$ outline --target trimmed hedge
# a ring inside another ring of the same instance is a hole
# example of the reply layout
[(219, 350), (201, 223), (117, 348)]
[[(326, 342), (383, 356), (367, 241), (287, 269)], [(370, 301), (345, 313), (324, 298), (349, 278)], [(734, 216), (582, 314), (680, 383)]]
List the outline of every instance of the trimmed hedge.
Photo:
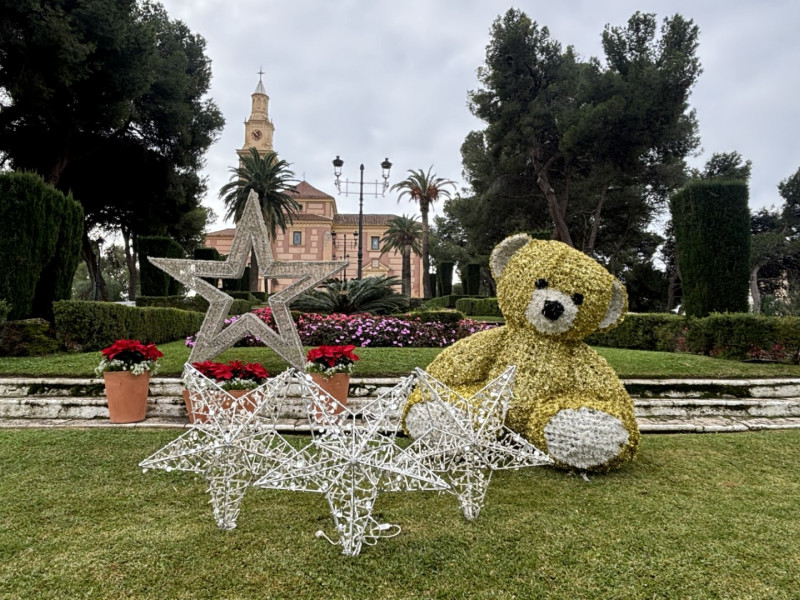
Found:
[(628, 313), (621, 324), (608, 332), (591, 334), (585, 341), (591, 345), (624, 348), (630, 349), (672, 352), (678, 350), (683, 349), (681, 339), (684, 335), (684, 330), (689, 320), (685, 317), (669, 313)]
[(137, 339), (147, 343), (159, 343), (182, 339), (197, 332), (201, 327), (204, 317), (202, 313), (172, 308), (141, 308), (112, 303), (83, 301), (59, 301), (54, 304), (55, 324), (58, 338), (67, 348), (85, 351), (99, 350), (110, 345), (117, 339)]
[(456, 303), (459, 299), (472, 297), (474, 296), (460, 295), (452, 295), (451, 295), (434, 298), (426, 300), (423, 304), (424, 309), (432, 309), (441, 308), (456, 309)]
[[(208, 310), (209, 303), (206, 299), (198, 295), (192, 297), (180, 296), (139, 296), (136, 300), (136, 306), (142, 308), (148, 307), (171, 308), (200, 312), (204, 313)], [(253, 302), (235, 298), (229, 313), (231, 315), (237, 315), (246, 313), (252, 310)]]
[(800, 350), (800, 317), (772, 317), (742, 313), (717, 313), (702, 319), (692, 319), (686, 333), (686, 343), (689, 351), (696, 353), (735, 359), (758, 358), (768, 358), (774, 360), (792, 360), (797, 363), (797, 355)]
[(477, 263), (468, 263), (463, 270), (464, 278), (463, 285), (464, 292), (469, 295), (478, 295), (480, 291), (480, 283), (481, 265)]
[(464, 319), (464, 314), (456, 310), (446, 309), (448, 310), (425, 310), (412, 312), (408, 314), (409, 317), (414, 318), (418, 318), (423, 322), (428, 323), (457, 324)]
[(455, 262), (443, 261), (438, 264), (436, 269), (437, 283), (437, 297), (452, 295), (452, 279)]
[(492, 316), (503, 317), (502, 313), (499, 308), (496, 297), (487, 297), (485, 298), (464, 298), (457, 300), (455, 304), (456, 309), (468, 316)]

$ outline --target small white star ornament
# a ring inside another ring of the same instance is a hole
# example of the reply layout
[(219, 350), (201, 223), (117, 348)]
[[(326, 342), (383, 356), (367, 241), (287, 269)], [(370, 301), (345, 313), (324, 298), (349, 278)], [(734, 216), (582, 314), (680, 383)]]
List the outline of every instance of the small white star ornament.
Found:
[(194, 412), (200, 417), (188, 431), (140, 463), (145, 472), (149, 469), (177, 470), (193, 472), (206, 478), (215, 520), (220, 529), (228, 530), (235, 528), (241, 502), (248, 488), (256, 479), (293, 455), (295, 451), (276, 430), (276, 423), (291, 386), (304, 377), (291, 369), (272, 379), (240, 398), (236, 398), (200, 373), (193, 366), (187, 365), (184, 372), (184, 381), (192, 397)]
[(414, 404), (406, 417), (406, 428), (416, 440), (409, 449), (417, 454), (426, 466), (439, 475), (448, 483), (451, 492), (457, 496), (464, 517), (469, 520), (476, 519), (480, 513), (493, 471), (552, 464), (552, 459), (503, 424), (511, 401), (515, 367), (512, 366), (467, 400), (438, 380), (417, 368), (418, 388), (424, 399)]
[(375, 544), (379, 538), (397, 535), (399, 526), (379, 522), (373, 518), (372, 511), (379, 491), (391, 492), (404, 491), (444, 490), (448, 485), (423, 465), (415, 454), (396, 445), (397, 417), (413, 385), (413, 377), (409, 377), (356, 412), (340, 405), (308, 379), (308, 411), (313, 441), (288, 460), (276, 464), (273, 470), (262, 476), (254, 485), (266, 488), (323, 493), (328, 501), (338, 535), (338, 542), (333, 541), (320, 531), (316, 535), (342, 547), (342, 553), (351, 556), (359, 555), (363, 544)]

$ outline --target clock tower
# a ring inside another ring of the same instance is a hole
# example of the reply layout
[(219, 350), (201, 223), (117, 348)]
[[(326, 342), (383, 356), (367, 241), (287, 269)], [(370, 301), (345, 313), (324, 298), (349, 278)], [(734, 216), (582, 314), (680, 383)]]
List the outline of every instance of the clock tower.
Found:
[(273, 150), (273, 142), (274, 126), (268, 115), (269, 96), (265, 92), (261, 78), (263, 71), (259, 71), (259, 81), (255, 90), (251, 97), (251, 115), (245, 123), (245, 138), (243, 147), (236, 152), (240, 157), (246, 155), (250, 148), (256, 148), (261, 156)]

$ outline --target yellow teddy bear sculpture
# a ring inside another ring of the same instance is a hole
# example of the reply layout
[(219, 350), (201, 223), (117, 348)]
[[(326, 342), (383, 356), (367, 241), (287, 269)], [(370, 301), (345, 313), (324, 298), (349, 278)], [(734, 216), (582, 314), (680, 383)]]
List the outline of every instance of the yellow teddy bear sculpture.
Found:
[[(581, 340), (593, 332), (609, 330), (621, 322), (627, 309), (627, 294), (622, 284), (598, 263), (584, 254), (561, 242), (534, 240), (525, 235), (515, 235), (505, 240), (493, 250), (490, 266), (497, 285), (497, 299), (507, 325), (469, 336), (446, 349), (428, 366), (427, 372), (467, 399), (513, 364), (517, 367), (507, 425), (546, 452), (562, 467), (578, 470), (602, 471), (613, 468), (634, 457), (640, 438), (631, 399), (608, 363)], [(429, 428), (427, 411), (421, 409), (422, 394), (415, 392), (410, 398), (404, 414), (405, 429), (412, 438), (421, 435)]]

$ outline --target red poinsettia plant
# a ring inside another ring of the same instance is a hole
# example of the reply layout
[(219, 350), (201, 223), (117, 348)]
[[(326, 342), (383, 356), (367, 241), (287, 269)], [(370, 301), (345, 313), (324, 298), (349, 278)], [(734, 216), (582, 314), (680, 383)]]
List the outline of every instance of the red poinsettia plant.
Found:
[(353, 352), (355, 345), (347, 345), (345, 346), (320, 346), (309, 350), (305, 367), (306, 372), (311, 373), (320, 373), (328, 377), (338, 373), (352, 373), (354, 362), (360, 359)]
[(163, 356), (154, 344), (144, 344), (138, 340), (117, 340), (110, 346), (101, 350), (102, 358), (100, 364), (95, 370), (97, 376), (106, 371), (130, 371), (136, 376), (148, 371), (156, 372), (158, 367), (157, 359)]
[(223, 390), (245, 390), (254, 389), (265, 382), (269, 375), (262, 365), (258, 363), (244, 363), (238, 360), (223, 363), (208, 361), (192, 363), (192, 366), (205, 376), (216, 381)]

